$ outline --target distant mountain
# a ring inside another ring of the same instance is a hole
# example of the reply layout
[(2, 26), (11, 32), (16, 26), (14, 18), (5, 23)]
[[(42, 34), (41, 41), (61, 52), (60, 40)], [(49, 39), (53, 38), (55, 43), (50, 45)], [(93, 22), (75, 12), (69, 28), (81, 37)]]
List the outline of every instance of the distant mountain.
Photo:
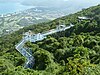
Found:
[[(100, 4), (100, 0), (48, 0), (50, 1), (46, 0), (41, 0), (43, 1), (37, 0), (27, 0), (29, 1), (26, 0), (21, 3), (25, 5), (29, 5), (32, 6), (30, 5), (37, 6), (41, 6), (50, 7), (61, 8), (61, 9), (69, 7), (72, 8), (77, 9), (79, 6), (80, 9), (89, 7), (95, 5)], [(70, 10), (72, 10), (71, 8)]]
[[(0, 75), (100, 75), (100, 5), (96, 5), (98, 6), (94, 6), (87, 9), (83, 9), (82, 11), (62, 17), (46, 23), (41, 23), (34, 25), (29, 26), (19, 30), (11, 34), (0, 37)], [(61, 25), (63, 24), (69, 27), (70, 23), (74, 25), (75, 26), (67, 30), (50, 35), (45, 39), (44, 40), (33, 43), (27, 42), (24, 47), (29, 51), (31, 50), (31, 52), (30, 52), (35, 59), (35, 64), (33, 68), (31, 69), (27, 68), (29, 69), (24, 68), (23, 66), (26, 60), (15, 48), (15, 45), (21, 40), (23, 36), (23, 32), (26, 32), (30, 30), (32, 31), (35, 36), (36, 33), (40, 33), (50, 31), (50, 30), (56, 28), (59, 24)]]
[(66, 14), (62, 11), (58, 11), (58, 9), (55, 10), (55, 8), (51, 9), (53, 8), (43, 7), (36, 7), (34, 8), (28, 9), (24, 11), (12, 13), (4, 14), (6, 15), (1, 15), (0, 20), (0, 35), (3, 35), (11, 33), (24, 27), (35, 24), (43, 22), (45, 22), (53, 20), (57, 18), (65, 15)]
[[(18, 13), (14, 13), (5, 15), (1, 15), (0, 20), (0, 36), (3, 35), (11, 33), (24, 27), (27, 26), (34, 24), (41, 23), (41, 22), (45, 22), (56, 19), (56, 18), (64, 16), (70, 14), (74, 13), (83, 9), (85, 9), (91, 6), (96, 5), (100, 3), (100, 0), (94, 0), (96, 1), (92, 0), (49, 0), (51, 1), (45, 0), (41, 0), (43, 1), (37, 0), (20, 0), (22, 1), (18, 0), (9, 0), (10, 3), (11, 2), (15, 2), (20, 3), (27, 6), (27, 5), (31, 6), (35, 6), (36, 8), (29, 9), (25, 11)], [(0, 0), (0, 2), (4, 3), (7, 2), (9, 1), (6, 0)], [(4, 16), (6, 17), (1, 17)]]
[(31, 6), (44, 7), (51, 8), (55, 10), (58, 10), (65, 13), (67, 14), (65, 15), (77, 12), (83, 10), (81, 9), (86, 9), (86, 8), (100, 4), (100, 0), (48, 0), (50, 1), (46, 0), (41, 0), (43, 1), (37, 0), (32, 0), (26, 1), (26, 0), (22, 2), (22, 4), (28, 6), (26, 5)]

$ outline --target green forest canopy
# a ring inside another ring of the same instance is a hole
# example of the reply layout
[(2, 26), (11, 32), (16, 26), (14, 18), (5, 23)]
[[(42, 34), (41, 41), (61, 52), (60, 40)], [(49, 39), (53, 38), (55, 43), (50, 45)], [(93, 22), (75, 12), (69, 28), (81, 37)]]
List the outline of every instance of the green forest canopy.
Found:
[[(83, 9), (83, 10), (74, 14), (71, 14), (67, 16), (62, 17), (47, 23), (42, 23), (35, 25), (34, 25), (20, 29), (20, 30), (8, 35), (1, 37), (0, 38), (0, 75), (100, 75), (100, 5), (92, 7), (91, 7), (87, 9)], [(35, 57), (35, 64), (33, 68), (34, 69), (25, 69), (22, 67), (26, 60), (15, 48), (15, 45), (21, 40), (23, 32), (25, 32), (29, 30), (31, 30), (35, 33), (44, 32), (54, 28), (59, 24), (59, 21), (63, 22), (64, 21), (67, 27), (70, 23), (71, 23), (75, 25), (75, 26), (65, 31), (53, 34), (53, 35), (48, 36), (48, 38), (43, 40), (44, 41), (40, 41), (33, 44), (34, 43), (27, 42), (25, 46), (31, 48), (33, 56)], [(79, 21), (78, 16), (85, 16), (91, 18), (90, 20), (80, 20)]]

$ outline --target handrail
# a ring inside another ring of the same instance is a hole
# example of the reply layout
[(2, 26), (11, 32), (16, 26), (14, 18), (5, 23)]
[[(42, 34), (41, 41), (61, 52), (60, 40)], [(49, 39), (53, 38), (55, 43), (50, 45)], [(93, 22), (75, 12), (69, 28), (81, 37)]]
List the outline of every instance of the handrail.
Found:
[[(74, 26), (73, 24), (69, 24), (71, 25), (67, 27), (63, 26), (63, 28), (59, 28), (61, 27), (54, 29), (53, 29), (43, 34), (37, 33), (39, 34), (35, 34), (34, 38), (33, 36), (26, 35), (17, 45), (15, 45), (16, 48), (23, 56), (27, 58), (27, 62), (26, 62), (24, 67), (27, 68), (32, 68), (35, 63), (35, 60), (33, 56), (24, 48), (24, 44), (29, 41), (32, 42), (34, 42), (42, 40), (45, 38), (47, 38), (45, 37), (51, 34), (57, 33), (58, 32), (65, 31), (65, 30), (70, 28)], [(31, 39), (30, 40), (30, 38), (31, 38)], [(35, 41), (32, 41), (33, 40)]]

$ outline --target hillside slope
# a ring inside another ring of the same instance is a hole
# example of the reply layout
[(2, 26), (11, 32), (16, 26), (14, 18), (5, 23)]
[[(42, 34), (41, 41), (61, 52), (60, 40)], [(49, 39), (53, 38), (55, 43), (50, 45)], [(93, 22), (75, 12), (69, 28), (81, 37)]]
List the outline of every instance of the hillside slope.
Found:
[(6, 35), (18, 30), (23, 28), (24, 27), (30, 26), (31, 25), (40, 23), (45, 22), (47, 22), (55, 19), (62, 16), (66, 15), (65, 12), (58, 10), (46, 7), (37, 7), (29, 9), (22, 11), (13, 13), (9, 13), (4, 15), (0, 15), (0, 37), (4, 35)]
[[(87, 9), (83, 9), (83, 10), (74, 14), (71, 14), (67, 16), (63, 17), (47, 23), (41, 23), (37, 25), (31, 25), (33, 26), (26, 27), (9, 35), (8, 35), (1, 37), (0, 38), (0, 74), (3, 75), (100, 75), (100, 5), (92, 7), (91, 7)], [(23, 32), (25, 32), (29, 30), (33, 31), (35, 33), (43, 32), (47, 31), (56, 27), (56, 25), (59, 25), (59, 20), (62, 24), (64, 21), (67, 27), (70, 23), (71, 23), (75, 25), (75, 26), (63, 32), (58, 33), (48, 36), (48, 38), (43, 40), (44, 41), (37, 42), (33, 44), (34, 43), (27, 42), (25, 46), (30, 48), (32, 50), (32, 54), (35, 58), (35, 63), (36, 63), (33, 68), (34, 69), (24, 69), (22, 66), (24, 63), (26, 59), (15, 49), (15, 45), (21, 40)], [(90, 19), (85, 20), (78, 18), (80, 17), (85, 17), (84, 16)]]

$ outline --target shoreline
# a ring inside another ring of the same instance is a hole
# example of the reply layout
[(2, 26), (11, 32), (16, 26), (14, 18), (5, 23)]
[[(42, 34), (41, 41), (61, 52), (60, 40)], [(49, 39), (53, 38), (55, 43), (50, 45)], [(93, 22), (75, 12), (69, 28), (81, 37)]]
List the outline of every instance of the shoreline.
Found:
[[(0, 11), (0, 15), (4, 15), (16, 13), (24, 11), (28, 9), (34, 8), (34, 6), (27, 6), (20, 3), (13, 3), (7, 2), (9, 3), (0, 3), (0, 8), (1, 6)], [(6, 5), (6, 6), (5, 7), (5, 5)]]

